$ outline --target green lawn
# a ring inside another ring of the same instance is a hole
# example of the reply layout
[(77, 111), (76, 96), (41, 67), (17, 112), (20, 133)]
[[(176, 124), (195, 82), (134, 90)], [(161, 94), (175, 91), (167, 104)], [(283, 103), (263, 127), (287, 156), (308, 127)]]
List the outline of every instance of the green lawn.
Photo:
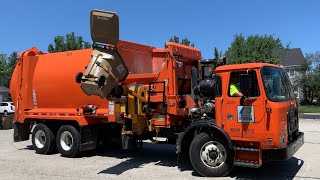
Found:
[(315, 106), (310, 105), (306, 106), (299, 106), (299, 113), (320, 113), (320, 106)]

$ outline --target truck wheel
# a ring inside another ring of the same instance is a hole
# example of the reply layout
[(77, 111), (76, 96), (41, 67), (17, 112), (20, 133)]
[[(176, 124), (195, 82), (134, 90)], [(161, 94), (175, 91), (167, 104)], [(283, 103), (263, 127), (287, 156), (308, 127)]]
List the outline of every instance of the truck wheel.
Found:
[(196, 136), (195, 136), (190, 146), (189, 153), (191, 163), (194, 168), (200, 175), (208, 177), (218, 177), (227, 175), (233, 167), (233, 158), (231, 150), (228, 147), (223, 139), (219, 137), (212, 137), (206, 133), (202, 133)]
[(8, 111), (5, 110), (4, 113), (4, 115), (8, 115)]
[(46, 125), (42, 124), (37, 124), (34, 129), (32, 133), (32, 143), (36, 153), (41, 154), (50, 154), (54, 151), (55, 147), (55, 137), (53, 133)]
[(74, 127), (70, 125), (64, 125), (59, 128), (56, 141), (58, 150), (61, 154), (62, 156), (67, 157), (75, 157), (79, 152), (80, 143), (81, 137), (79, 131)]

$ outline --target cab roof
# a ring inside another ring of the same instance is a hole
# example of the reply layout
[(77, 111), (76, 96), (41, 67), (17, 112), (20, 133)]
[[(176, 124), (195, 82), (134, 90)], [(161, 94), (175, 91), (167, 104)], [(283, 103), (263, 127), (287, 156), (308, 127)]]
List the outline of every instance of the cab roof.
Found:
[(238, 70), (254, 69), (258, 69), (265, 66), (269, 66), (274, 67), (281, 68), (285, 69), (282, 67), (277, 65), (266, 63), (246, 63), (244, 64), (236, 64), (224, 65), (220, 66), (215, 69), (215, 72), (229, 71)]

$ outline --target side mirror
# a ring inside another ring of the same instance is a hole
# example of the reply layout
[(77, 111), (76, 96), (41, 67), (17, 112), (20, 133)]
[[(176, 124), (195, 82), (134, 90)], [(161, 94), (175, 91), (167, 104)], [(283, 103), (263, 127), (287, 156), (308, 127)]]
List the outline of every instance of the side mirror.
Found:
[(94, 43), (96, 42), (106, 44), (117, 45), (117, 44), (119, 40), (119, 19), (117, 14), (113, 12), (110, 12), (98, 10), (92, 10), (91, 13), (90, 23), (91, 31), (91, 37)]
[(249, 97), (251, 96), (251, 90), (253, 83), (253, 79), (252, 75), (246, 74), (240, 74), (239, 78), (240, 84), (240, 88), (241, 92), (244, 96)]

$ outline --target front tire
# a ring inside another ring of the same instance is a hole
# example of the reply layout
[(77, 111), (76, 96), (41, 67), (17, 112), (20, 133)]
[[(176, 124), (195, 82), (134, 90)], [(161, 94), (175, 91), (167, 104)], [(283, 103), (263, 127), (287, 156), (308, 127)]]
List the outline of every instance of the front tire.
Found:
[(32, 143), (36, 153), (41, 154), (51, 154), (55, 149), (55, 137), (53, 133), (46, 125), (42, 124), (37, 124), (34, 129), (32, 133)]
[(228, 148), (227, 144), (224, 139), (218, 136), (213, 137), (206, 133), (202, 133), (195, 136), (190, 146), (189, 153), (191, 163), (194, 168), (200, 175), (208, 177), (219, 177), (227, 175), (231, 171), (233, 167), (233, 155), (232, 151)]
[(64, 125), (59, 128), (56, 141), (58, 150), (61, 154), (62, 156), (67, 157), (73, 157), (77, 156), (79, 152), (79, 148), (81, 143), (81, 137), (79, 131), (74, 127), (70, 125)]

